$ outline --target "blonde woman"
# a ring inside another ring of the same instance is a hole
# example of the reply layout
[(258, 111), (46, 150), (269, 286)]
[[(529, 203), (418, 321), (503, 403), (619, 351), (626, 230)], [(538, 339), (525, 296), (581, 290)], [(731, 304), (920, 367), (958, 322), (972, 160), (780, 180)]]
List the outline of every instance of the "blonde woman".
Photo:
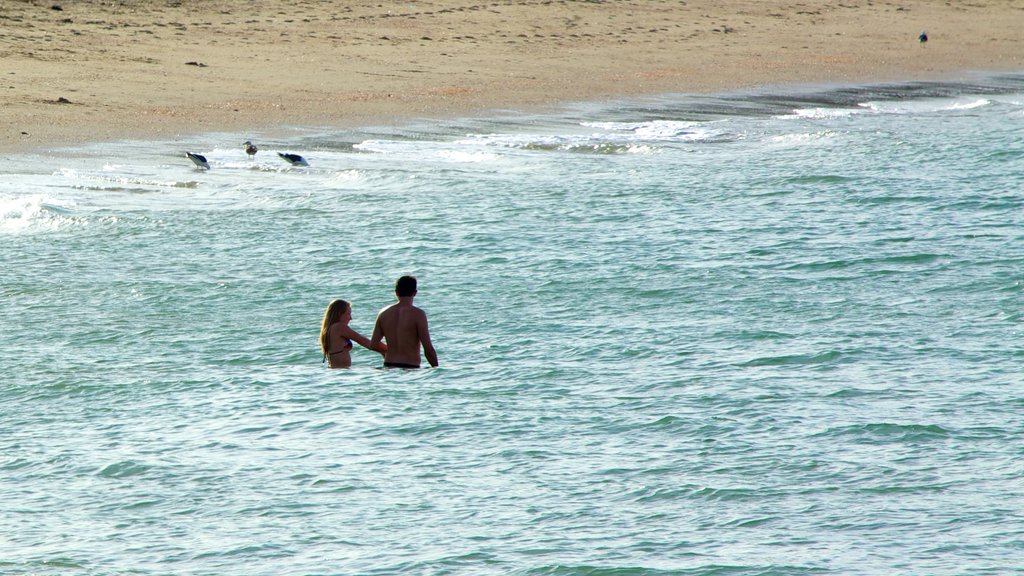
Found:
[(351, 366), (351, 357), (350, 352), (353, 347), (353, 341), (368, 349), (376, 351), (383, 355), (387, 352), (387, 344), (381, 343), (371, 347), (371, 341), (348, 326), (352, 316), (352, 308), (350, 303), (344, 300), (336, 299), (329, 304), (322, 323), (320, 341), (323, 354), (323, 361), (327, 361), (329, 368), (347, 368)]

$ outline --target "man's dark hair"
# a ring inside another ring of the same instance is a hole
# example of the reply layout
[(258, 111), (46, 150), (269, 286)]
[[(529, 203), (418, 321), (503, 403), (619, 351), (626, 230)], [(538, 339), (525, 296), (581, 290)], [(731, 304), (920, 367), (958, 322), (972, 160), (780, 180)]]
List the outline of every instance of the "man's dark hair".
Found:
[(395, 292), (398, 297), (403, 297), (414, 296), (417, 291), (417, 281), (415, 277), (407, 275), (399, 278), (395, 284)]

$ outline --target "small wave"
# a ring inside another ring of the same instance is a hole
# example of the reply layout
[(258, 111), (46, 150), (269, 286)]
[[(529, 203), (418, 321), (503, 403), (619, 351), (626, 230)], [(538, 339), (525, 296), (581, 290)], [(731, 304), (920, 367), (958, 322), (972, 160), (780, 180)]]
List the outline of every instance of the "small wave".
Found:
[(553, 565), (534, 568), (519, 572), (512, 572), (516, 576), (677, 576), (681, 574), (688, 576), (808, 576), (822, 574), (822, 569), (798, 566), (778, 565), (725, 565), (712, 563), (683, 570), (676, 568), (663, 569), (648, 567), (635, 567), (579, 565)]
[(766, 494), (764, 490), (757, 488), (717, 488), (695, 485), (678, 487), (659, 487), (647, 486), (633, 491), (630, 495), (636, 502), (648, 502), (669, 501), (685, 499), (695, 499), (715, 501), (727, 501), (756, 500), (764, 498)]
[[(673, 569), (660, 570), (655, 568), (637, 567), (607, 567), (588, 565), (551, 565), (534, 568), (521, 572), (513, 572), (513, 574), (521, 574), (525, 576), (662, 576), (675, 575), (681, 573), (677, 570)], [(727, 572), (691, 572), (695, 574), (727, 574)]]
[[(968, 428), (959, 431), (958, 437), (973, 440), (998, 440), (1010, 437), (1015, 433), (1008, 428), (993, 426), (976, 426)], [(962, 454), (957, 460), (971, 458), (970, 454)]]
[(761, 500), (765, 498), (766, 494), (764, 490), (752, 488), (721, 488), (703, 487), (693, 492), (693, 496), (702, 498), (707, 500), (724, 501), (753, 500)]
[(242, 557), (247, 559), (251, 557), (260, 558), (286, 557), (292, 555), (293, 552), (280, 545), (274, 544), (254, 544), (237, 547), (229, 550), (221, 550), (205, 552), (200, 553), (193, 556), (193, 560), (204, 560), (212, 558), (225, 557)]
[(670, 416), (665, 416), (649, 424), (652, 428), (667, 429), (676, 429), (689, 426), (692, 423), (686, 419), (669, 415)]
[(1009, 283), (998, 287), (994, 289), (999, 292), (1006, 292), (1015, 293), (1024, 291), (1024, 281), (1018, 280), (1010, 280)]
[(825, 397), (833, 399), (839, 399), (858, 398), (872, 396), (879, 394), (879, 391), (873, 390), (850, 388), (841, 388), (843, 389), (836, 390), (825, 395)]
[(150, 499), (148, 500), (141, 500), (128, 503), (118, 507), (119, 509), (126, 510), (138, 510), (150, 508), (160, 505), (163, 501), (158, 499)]
[(884, 269), (886, 265), (911, 265), (930, 264), (941, 260), (944, 256), (940, 254), (928, 253), (921, 253), (917, 254), (903, 254), (880, 257), (834, 260), (815, 262), (808, 262), (796, 263), (783, 267), (784, 270), (793, 271), (799, 270), (814, 272), (845, 269), (857, 266), (866, 266), (874, 270)]
[(739, 364), (740, 367), (779, 366), (791, 366), (825, 364), (836, 362), (843, 358), (844, 354), (838, 351), (828, 351), (815, 354), (802, 354), (771, 356), (756, 358)]
[(748, 528), (757, 527), (774, 521), (780, 518), (777, 516), (763, 516), (765, 517), (751, 518), (740, 518), (724, 523), (724, 525), (733, 528)]
[(895, 442), (914, 441), (922, 441), (942, 439), (949, 437), (952, 433), (941, 426), (930, 424), (869, 423), (832, 428), (817, 435), (830, 437), (843, 436), (854, 436), (866, 441), (891, 441)]
[[(54, 569), (59, 569), (84, 570), (87, 564), (64, 557), (53, 557), (43, 560), (36, 560), (27, 562), (17, 566), (23, 566), (30, 569), (29, 574), (36, 574), (49, 573)], [(0, 562), (0, 567), (6, 565), (15, 566), (18, 564), (4, 562)], [(46, 572), (37, 572), (32, 568), (38, 566)]]
[(1016, 162), (1024, 158), (1024, 150), (1001, 149), (990, 151), (985, 157), (985, 161), (995, 163), (1004, 162)]
[(818, 184), (838, 184), (852, 181), (855, 179), (846, 176), (830, 174), (813, 174), (809, 175), (796, 176), (786, 179), (786, 183), (791, 184), (815, 185)]
[[(897, 205), (914, 203), (927, 204), (934, 203), (936, 199), (934, 196), (925, 194), (908, 194), (889, 193), (882, 195), (852, 198), (850, 202), (871, 206), (877, 206), (895, 204)], [(942, 209), (949, 209), (945, 205)]]
[(896, 255), (877, 259), (872, 259), (871, 263), (883, 264), (887, 263), (908, 264), (913, 264), (932, 263), (938, 261), (944, 257), (943, 255), (931, 253), (921, 253), (917, 254)]
[(718, 330), (711, 335), (715, 338), (719, 338), (737, 341), (748, 342), (783, 340), (790, 340), (794, 338), (794, 335), (790, 333), (764, 329), (748, 328), (727, 328), (729, 329)]
[(107, 478), (125, 478), (144, 474), (149, 471), (150, 466), (131, 461), (125, 461), (107, 465), (98, 472), (98, 475)]
[(882, 245), (891, 244), (904, 244), (908, 243), (913, 242), (918, 239), (914, 236), (894, 236), (890, 237), (886, 237), (877, 239), (872, 241), (872, 244)]
[(0, 470), (11, 471), (34, 467), (36, 462), (22, 458), (16, 458), (0, 465)]
[(436, 422), (420, 424), (418, 423), (398, 426), (390, 429), (390, 432), (402, 436), (434, 436), (441, 435), (457, 428), (450, 423)]
[(638, 490), (635, 490), (631, 495), (636, 503), (645, 503), (663, 501), (672, 501), (686, 498), (693, 494), (694, 490), (691, 488), (656, 488), (646, 486)]
[(889, 495), (911, 494), (932, 493), (946, 491), (950, 485), (949, 483), (942, 483), (936, 484), (932, 484), (897, 485), (869, 486), (856, 489), (858, 493), (866, 494)]

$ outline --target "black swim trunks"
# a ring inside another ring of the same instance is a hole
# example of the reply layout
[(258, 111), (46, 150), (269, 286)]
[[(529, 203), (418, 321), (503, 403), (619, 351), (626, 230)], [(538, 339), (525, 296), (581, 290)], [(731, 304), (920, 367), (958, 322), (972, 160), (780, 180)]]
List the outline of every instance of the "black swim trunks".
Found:
[(413, 369), (417, 369), (421, 367), (417, 365), (413, 365), (399, 362), (384, 362), (383, 367), (386, 368), (396, 368)]

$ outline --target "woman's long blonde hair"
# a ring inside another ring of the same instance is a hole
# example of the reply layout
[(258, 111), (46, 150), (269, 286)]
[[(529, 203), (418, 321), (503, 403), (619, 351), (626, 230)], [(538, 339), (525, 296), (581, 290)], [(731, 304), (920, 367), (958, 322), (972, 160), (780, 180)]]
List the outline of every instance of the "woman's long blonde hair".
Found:
[(322, 351), (326, 358), (328, 352), (329, 340), (328, 330), (331, 325), (339, 321), (341, 316), (350, 309), (351, 304), (345, 300), (335, 299), (328, 306), (323, 319), (320, 334), (320, 340)]

